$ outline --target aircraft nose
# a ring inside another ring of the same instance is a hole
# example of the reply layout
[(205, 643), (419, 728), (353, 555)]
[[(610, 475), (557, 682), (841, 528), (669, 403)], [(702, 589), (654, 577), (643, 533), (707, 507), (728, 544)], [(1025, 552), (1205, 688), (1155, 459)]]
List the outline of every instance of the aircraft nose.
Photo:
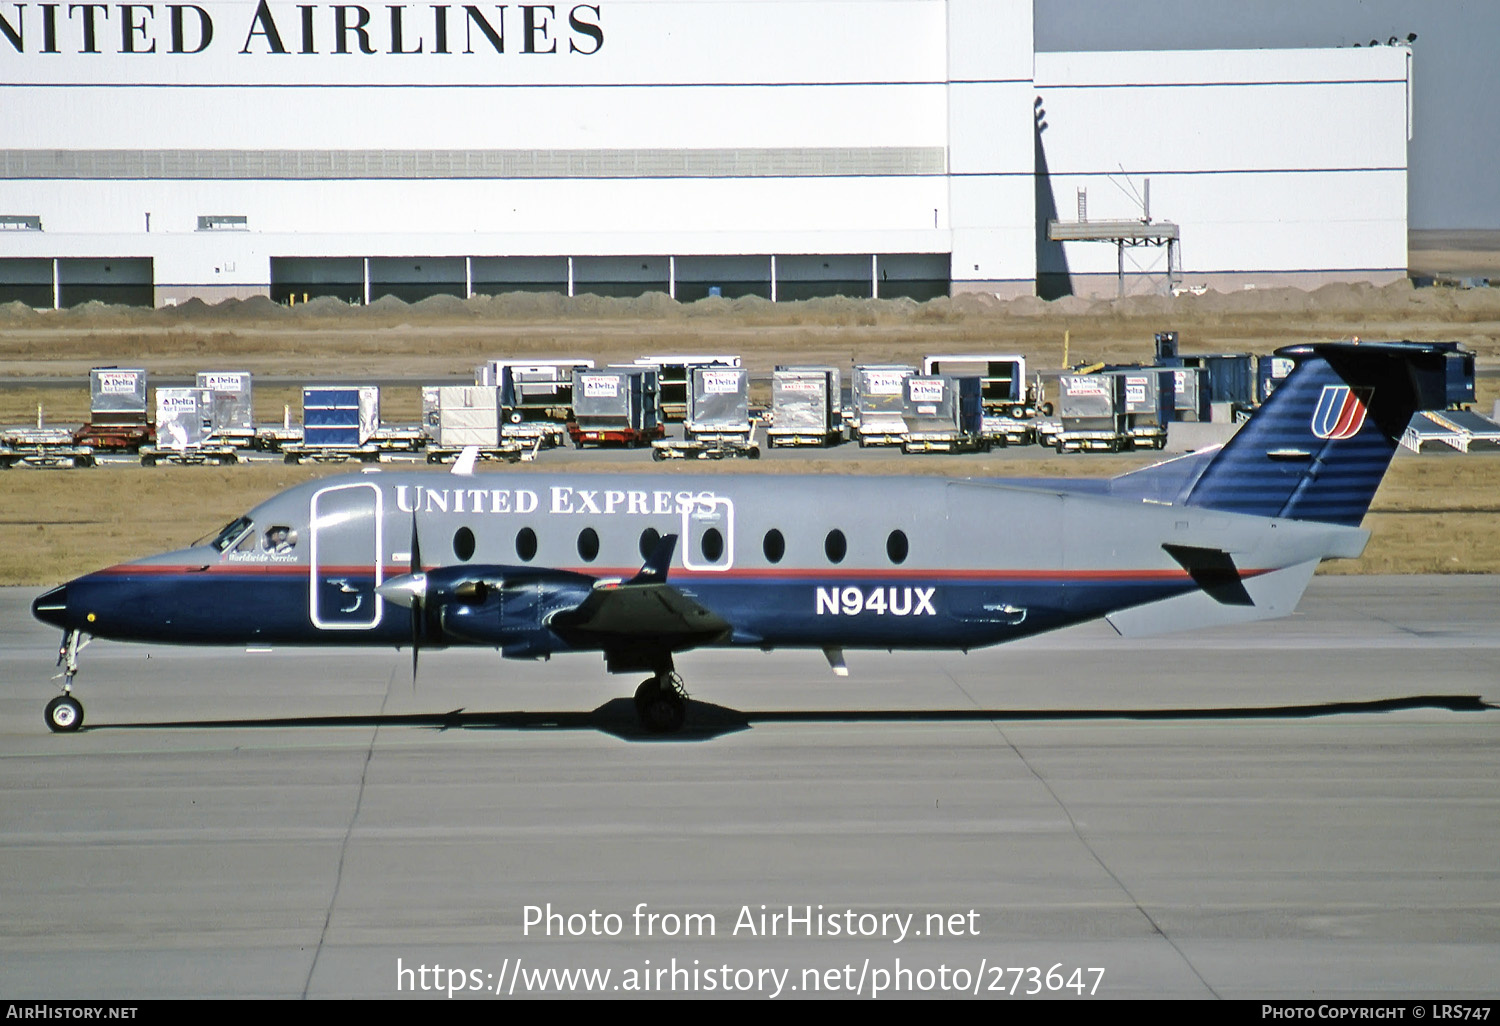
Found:
[(35, 598), (32, 607), (33, 615), (40, 620), (58, 627), (67, 628), (67, 585), (61, 585)]

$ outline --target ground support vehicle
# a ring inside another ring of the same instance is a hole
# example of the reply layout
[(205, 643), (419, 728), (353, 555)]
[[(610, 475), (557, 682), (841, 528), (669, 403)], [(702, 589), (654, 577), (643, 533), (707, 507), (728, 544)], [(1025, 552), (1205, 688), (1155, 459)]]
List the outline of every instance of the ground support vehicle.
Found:
[(1060, 422), (1057, 433), (1048, 435), (1057, 452), (1105, 451), (1116, 452), (1130, 448), (1130, 439), (1126, 432), (1123, 412), (1124, 378), (1109, 374), (1075, 374), (1060, 377)]
[(8, 469), (20, 463), (39, 468), (74, 467), (93, 467), (98, 462), (91, 447), (75, 445), (72, 433), (65, 429), (19, 429), (0, 436), (0, 469)]
[(124, 369), (112, 367), (92, 368), (90, 375), (90, 420), (72, 433), (71, 442), (74, 446), (85, 447), (98, 451), (137, 452), (141, 446), (155, 443), (155, 427), (147, 415), (147, 372), (143, 369)]
[(747, 433), (705, 433), (695, 434), (683, 439), (662, 439), (652, 443), (653, 459), (657, 461), (672, 459), (714, 459), (737, 458), (760, 459), (760, 445), (755, 441), (753, 428)]
[(1036, 421), (1029, 419), (1019, 419), (1006, 415), (998, 415), (986, 413), (982, 416), (980, 432), (983, 438), (993, 445), (1005, 446), (1010, 445), (1028, 445), (1036, 441), (1037, 436)]
[(153, 446), (140, 448), (139, 455), (141, 465), (147, 467), (155, 466), (161, 463), (170, 463), (180, 465), (232, 465), (240, 462), (237, 450), (233, 445), (221, 444), (212, 444), (179, 449), (162, 448)]
[(575, 418), (566, 425), (574, 447), (597, 446), (642, 447), (665, 437), (666, 431), (658, 413), (658, 373), (655, 368), (643, 366), (622, 366), (574, 372), (574, 402)]
[(487, 447), (466, 446), (462, 447), (450, 447), (429, 445), (426, 451), (426, 461), (430, 464), (444, 464), (451, 463), (458, 459), (466, 449), (473, 448), (476, 452), (476, 460), (481, 461), (514, 463), (535, 461), (542, 446), (539, 438), (528, 443), (521, 439), (504, 439), (498, 445)]
[(954, 453), (989, 451), (993, 442), (983, 434), (980, 380), (977, 376), (910, 376), (904, 383), (903, 421), (906, 429), (901, 442), (903, 453), (934, 452)]
[(850, 434), (863, 447), (900, 445), (906, 434), (907, 426), (903, 417), (905, 380), (916, 373), (916, 368), (908, 365), (868, 365), (855, 367), (851, 381)]

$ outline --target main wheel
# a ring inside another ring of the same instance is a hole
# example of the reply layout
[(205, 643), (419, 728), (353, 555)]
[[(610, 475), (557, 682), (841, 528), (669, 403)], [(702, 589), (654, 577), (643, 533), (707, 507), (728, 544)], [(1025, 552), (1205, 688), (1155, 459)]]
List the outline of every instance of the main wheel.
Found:
[(649, 733), (673, 733), (681, 729), (685, 721), (686, 703), (675, 691), (664, 689), (655, 678), (647, 678), (638, 688), (635, 695), (635, 704), (642, 727)]
[(70, 695), (64, 694), (54, 698), (45, 708), (45, 719), (49, 729), (55, 732), (76, 732), (82, 725), (84, 714), (82, 705)]

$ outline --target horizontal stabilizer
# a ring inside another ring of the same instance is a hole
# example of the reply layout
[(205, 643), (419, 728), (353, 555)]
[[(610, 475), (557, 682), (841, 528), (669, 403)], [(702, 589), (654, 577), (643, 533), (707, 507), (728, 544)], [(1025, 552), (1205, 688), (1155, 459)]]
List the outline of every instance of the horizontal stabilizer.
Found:
[(1243, 623), (1282, 617), (1293, 612), (1320, 561), (1314, 559), (1253, 577), (1240, 579), (1241, 588), (1250, 600), (1249, 604), (1223, 603), (1207, 591), (1196, 591), (1110, 614), (1106, 619), (1117, 632), (1126, 637), (1144, 637), (1203, 627)]
[(1254, 602), (1246, 590), (1238, 569), (1229, 553), (1218, 549), (1167, 543), (1161, 547), (1187, 571), (1196, 585), (1216, 601), (1224, 605), (1253, 606)]

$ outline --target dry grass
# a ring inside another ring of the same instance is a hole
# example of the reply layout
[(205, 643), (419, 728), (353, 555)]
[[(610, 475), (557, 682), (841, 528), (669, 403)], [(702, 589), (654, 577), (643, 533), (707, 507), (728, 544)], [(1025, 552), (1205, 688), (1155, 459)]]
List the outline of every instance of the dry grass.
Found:
[[(521, 295), (405, 304), (384, 299), (363, 310), (321, 300), (290, 311), (267, 300), (147, 311), (91, 306), (55, 313), (0, 305), (0, 424), (33, 424), (40, 403), (50, 424), (77, 424), (88, 418), (87, 369), (98, 365), (143, 366), (155, 375), (184, 376), (200, 370), (248, 370), (256, 374), (255, 411), (260, 422), (281, 421), (284, 406), (301, 407), (298, 387), (260, 383), (272, 375), (300, 382), (439, 379), (467, 375), (483, 360), (503, 356), (586, 356), (604, 364), (664, 351), (739, 353), (754, 372), (782, 363), (918, 362), (923, 354), (944, 351), (1020, 352), (1034, 369), (1056, 369), (1068, 362), (1149, 360), (1155, 330), (1178, 330), (1184, 352), (1267, 351), (1292, 342), (1349, 337), (1459, 340), (1480, 354), (1479, 409), (1488, 411), (1500, 392), (1500, 289), (1420, 289), (1398, 286), (1329, 286), (1311, 293), (1283, 289), (1183, 298), (1140, 296), (1114, 302), (1014, 300), (967, 296), (924, 303), (837, 299), (773, 305), (761, 300), (707, 300), (683, 306), (659, 295), (630, 300)], [(153, 472), (111, 467), (79, 472), (14, 471), (0, 475), (0, 584), (44, 585), (114, 562), (182, 545), (290, 484), (334, 469), (258, 465), (227, 468), (160, 468)], [(1397, 457), (1366, 524), (1375, 534), (1363, 560), (1330, 566), (1337, 572), (1500, 571), (1500, 455)], [(1010, 476), (1118, 473), (1145, 460), (1120, 457), (1053, 458), (1037, 450), (1026, 458), (912, 457), (895, 463), (842, 454), (828, 459), (672, 467), (672, 472), (927, 473)], [(382, 415), (387, 422), (416, 422), (421, 392), (415, 384), (382, 390)], [(645, 458), (629, 470), (662, 471)], [(544, 456), (539, 466), (512, 472), (556, 470)], [(59, 387), (39, 387), (35, 379), (52, 379)], [(591, 468), (570, 460), (568, 470)]]

